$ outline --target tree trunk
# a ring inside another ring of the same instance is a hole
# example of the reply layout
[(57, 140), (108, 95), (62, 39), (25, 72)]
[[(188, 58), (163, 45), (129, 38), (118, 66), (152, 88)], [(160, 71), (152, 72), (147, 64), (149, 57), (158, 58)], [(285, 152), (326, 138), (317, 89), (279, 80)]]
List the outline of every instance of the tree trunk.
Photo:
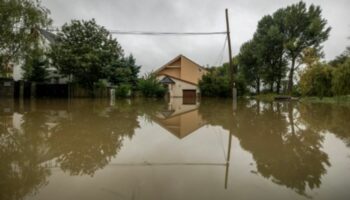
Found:
[(293, 87), (293, 80), (294, 74), (295, 62), (296, 58), (292, 58), (292, 63), (289, 75), (288, 88), (288, 94), (291, 95)]
[(273, 93), (273, 87), (274, 89), (273, 85), (274, 87), (274, 82), (271, 82), (270, 85), (270, 92)]
[(257, 95), (260, 94), (260, 81), (259, 77), (256, 81), (256, 93)]
[(281, 79), (280, 74), (277, 80), (277, 86), (276, 90), (277, 94), (280, 94), (281, 83)]

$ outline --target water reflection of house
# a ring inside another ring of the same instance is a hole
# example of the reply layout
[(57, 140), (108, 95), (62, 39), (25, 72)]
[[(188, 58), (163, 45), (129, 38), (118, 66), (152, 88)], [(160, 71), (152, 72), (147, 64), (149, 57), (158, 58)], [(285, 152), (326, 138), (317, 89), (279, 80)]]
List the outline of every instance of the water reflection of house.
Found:
[(8, 132), (8, 128), (9, 129), (13, 128), (13, 101), (8, 100), (0, 99), (0, 135)]
[(170, 100), (167, 108), (163, 110), (158, 112), (154, 118), (153, 116), (153, 120), (165, 129), (180, 139), (181, 139), (192, 133), (206, 124), (203, 118), (198, 111), (199, 104), (195, 98), (188, 99), (184, 98), (170, 98)]

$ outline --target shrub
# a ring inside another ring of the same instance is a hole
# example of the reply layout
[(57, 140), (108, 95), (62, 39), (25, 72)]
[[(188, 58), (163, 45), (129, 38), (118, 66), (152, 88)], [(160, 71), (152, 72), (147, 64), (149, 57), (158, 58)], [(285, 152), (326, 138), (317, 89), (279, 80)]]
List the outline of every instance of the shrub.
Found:
[(148, 73), (150, 74), (147, 74), (139, 80), (138, 85), (138, 89), (144, 97), (155, 97), (159, 98), (164, 97), (164, 96), (166, 92), (166, 88), (157, 80), (155, 75), (152, 73)]
[(342, 64), (338, 67), (334, 69), (332, 84), (332, 90), (335, 95), (346, 95), (350, 94), (350, 58), (348, 58), (345, 63)]
[(200, 86), (201, 93), (203, 96), (212, 97), (226, 97), (230, 96), (231, 91), (230, 88), (229, 79), (223, 76), (217, 76), (215, 73), (211, 72), (202, 77), (202, 79), (199, 83), (199, 88)]
[(321, 98), (325, 96), (332, 96), (332, 71), (333, 71), (331, 67), (325, 64), (324, 64), (319, 63), (309, 67), (306, 69), (301, 73), (299, 87), (300, 85), (300, 91), (302, 95), (313, 96), (317, 96)]
[(119, 85), (116, 89), (116, 93), (115, 93), (117, 97), (123, 97), (121, 98), (129, 97), (131, 93), (131, 86), (128, 84), (123, 84)]
[[(228, 97), (232, 96), (232, 86), (231, 88), (229, 77), (225, 74), (218, 73), (218, 70), (216, 70), (211, 71), (207, 74), (203, 76), (201, 82), (200, 80), (199, 85), (201, 92), (202, 96), (213, 97)], [(237, 94), (238, 96), (242, 96), (246, 91), (246, 85), (244, 80), (242, 76), (237, 76), (236, 83)]]

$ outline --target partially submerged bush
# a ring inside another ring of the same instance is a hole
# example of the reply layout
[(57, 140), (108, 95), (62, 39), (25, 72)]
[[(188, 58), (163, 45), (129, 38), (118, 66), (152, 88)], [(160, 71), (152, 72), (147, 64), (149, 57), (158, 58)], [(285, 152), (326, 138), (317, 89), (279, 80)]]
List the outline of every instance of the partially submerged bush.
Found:
[(231, 92), (231, 88), (229, 83), (229, 79), (224, 76), (217, 76), (215, 73), (211, 72), (202, 77), (202, 79), (199, 83), (199, 88), (200, 86), (201, 93), (203, 96), (212, 97), (226, 97), (230, 96)]
[(300, 85), (300, 91), (302, 95), (311, 96), (317, 96), (321, 98), (325, 96), (332, 96), (332, 69), (329, 65), (319, 63), (309, 67), (306, 69), (301, 73), (299, 87)]
[(116, 89), (116, 97), (120, 97), (124, 98), (126, 97), (130, 97), (131, 93), (131, 86), (128, 84), (123, 84), (119, 85)]
[(153, 73), (148, 73), (150, 74), (147, 74), (139, 80), (138, 85), (138, 89), (144, 97), (155, 97), (159, 98), (164, 97), (164, 96), (166, 92), (166, 88), (158, 81), (156, 77)]
[(335, 95), (346, 95), (350, 94), (350, 58), (348, 58), (345, 63), (342, 64), (338, 67), (334, 69), (332, 84), (332, 90)]

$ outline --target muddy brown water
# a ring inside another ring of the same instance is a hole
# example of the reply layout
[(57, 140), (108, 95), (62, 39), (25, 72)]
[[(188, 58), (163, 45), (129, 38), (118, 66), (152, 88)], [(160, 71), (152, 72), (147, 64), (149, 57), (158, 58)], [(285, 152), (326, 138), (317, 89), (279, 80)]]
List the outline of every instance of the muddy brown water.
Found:
[(250, 100), (240, 100), (235, 111), (230, 100), (204, 99), (200, 102), (172, 98), (170, 102), (150, 100), (93, 100), (89, 99), (59, 100), (38, 100), (16, 102), (0, 99), (0, 200), (35, 199), (41, 200), (96, 199), (112, 200), (119, 199), (201, 199), (343, 199), (350, 199), (350, 107), (331, 104), (313, 104), (281, 102), (262, 102)]

